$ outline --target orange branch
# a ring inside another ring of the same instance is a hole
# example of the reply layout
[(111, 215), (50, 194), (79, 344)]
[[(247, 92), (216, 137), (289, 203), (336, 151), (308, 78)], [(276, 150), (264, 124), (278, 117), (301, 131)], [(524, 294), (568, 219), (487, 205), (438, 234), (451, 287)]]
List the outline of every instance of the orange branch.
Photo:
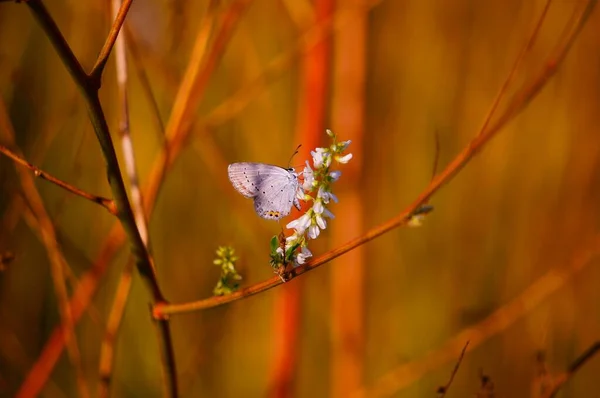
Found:
[(116, 215), (116, 207), (113, 200), (99, 196), (94, 195), (73, 186), (53, 176), (27, 161), (3, 145), (0, 144), (0, 152), (15, 162), (31, 170), (35, 176), (46, 180), (78, 196), (100, 205), (108, 210), (111, 214)]
[[(293, 270), (289, 276), (289, 280), (314, 269), (394, 229), (407, 224), (415, 212), (430, 199), (433, 194), (450, 181), (467, 165), (504, 126), (526, 108), (531, 101), (537, 96), (545, 85), (555, 74), (596, 5), (597, 0), (590, 0), (580, 15), (579, 19), (563, 44), (549, 60), (535, 78), (528, 84), (518, 91), (497, 121), (489, 126), (487, 130), (481, 131), (466, 146), (409, 206), (396, 216), (338, 247)], [(153, 313), (156, 320), (175, 314), (201, 310), (218, 306), (250, 296), (272, 288), (284, 282), (276, 276), (267, 280), (245, 288), (226, 296), (212, 297), (193, 302), (178, 304), (158, 304), (153, 307)]]

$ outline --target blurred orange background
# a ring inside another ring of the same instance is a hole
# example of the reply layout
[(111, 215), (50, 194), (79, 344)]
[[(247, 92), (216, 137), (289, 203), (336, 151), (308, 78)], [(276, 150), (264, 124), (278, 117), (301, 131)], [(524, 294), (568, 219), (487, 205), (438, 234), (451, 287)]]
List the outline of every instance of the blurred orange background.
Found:
[[(600, 217), (600, 12), (595, 10), (556, 75), (529, 106), (429, 201), (435, 208), (420, 228), (398, 228), (282, 286), (217, 308), (172, 316), (171, 322), (181, 397), (323, 397), (371, 396), (434, 397), (438, 387), (446, 384), (465, 343), (471, 341), (447, 396), (473, 396), (480, 391), (482, 373), (492, 379), (497, 396), (538, 397), (544, 368), (550, 376), (563, 371), (600, 336), (600, 260), (597, 255)], [(234, 191), (227, 178), (227, 164), (243, 160), (285, 165), (298, 144), (303, 146), (291, 165), (301, 168), (314, 147), (328, 144), (325, 128), (331, 128), (341, 140), (351, 139), (352, 162), (341, 166), (342, 178), (333, 188), (341, 203), (330, 206), (336, 217), (309, 248), (318, 256), (398, 214), (429, 184), (437, 155), (439, 172), (476, 134), (547, 1), (456, 1), (387, 0), (369, 4), (352, 0), (313, 0), (184, 2), (154, 1), (134, 2), (127, 19), (130, 124), (141, 185), (145, 185), (165, 139), (161, 123), (166, 125), (200, 31), (209, 28), (208, 55), (226, 19), (232, 17), (231, 37), (199, 96), (191, 118), (182, 124), (189, 134), (166, 176), (150, 218), (150, 240), (161, 286), (169, 301), (179, 303), (210, 297), (220, 271), (212, 262), (218, 245), (232, 245), (240, 257), (237, 265), (245, 287), (274, 276), (269, 263), (269, 240), (299, 213), (278, 223), (257, 218), (251, 202)], [(110, 198), (102, 155), (80, 93), (26, 5), (3, 1), (0, 5), (0, 92), (24, 157), (42, 169), (86, 191)], [(47, 253), (23, 207), (20, 180), (12, 161), (0, 156), (0, 252), (11, 251), (16, 257), (0, 275), (0, 396), (16, 395), (60, 320)], [(120, 276), (129, 256), (127, 243), (108, 259), (105, 272), (92, 274), (116, 218), (94, 204), (38, 178), (35, 184), (57, 231), (58, 240), (69, 266), (68, 293), (76, 292), (84, 278), (95, 278), (98, 288), (75, 329), (83, 373), (90, 396), (98, 396), (100, 347)], [(157, 334), (148, 310), (151, 297), (136, 271), (117, 338), (110, 391), (115, 397), (157, 397), (163, 394)], [(47, 2), (47, 7), (85, 69), (91, 69), (111, 24), (109, 2)], [(528, 51), (504, 101), (540, 72), (585, 2), (552, 2), (534, 46)], [(46, 397), (81, 396), (73, 364), (64, 351), (40, 394)], [(119, 108), (113, 56), (102, 79), (101, 98), (119, 157)], [(561, 390), (562, 397), (590, 397), (598, 390), (599, 358), (591, 359)], [(146, 75), (159, 110), (153, 110), (140, 70)], [(535, 361), (541, 351), (546, 362)]]

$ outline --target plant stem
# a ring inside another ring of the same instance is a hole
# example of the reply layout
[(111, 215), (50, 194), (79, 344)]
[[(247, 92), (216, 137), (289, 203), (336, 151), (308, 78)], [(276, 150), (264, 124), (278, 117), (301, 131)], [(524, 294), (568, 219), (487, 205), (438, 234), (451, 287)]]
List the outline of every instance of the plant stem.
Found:
[[(131, 250), (138, 270), (152, 294), (154, 305), (167, 304), (158, 283), (153, 262), (137, 227), (133, 211), (131, 207), (106, 119), (98, 96), (99, 84), (104, 63), (111, 51), (129, 6), (123, 5), (106, 42), (92, 75), (86, 74), (51, 16), (43, 4), (41, 0), (30, 0), (26, 3), (50, 40), (84, 98), (88, 109), (89, 116), (105, 160), (107, 177), (117, 208), (117, 216), (120, 221), (131, 244)], [(162, 351), (169, 356), (164, 359), (167, 389), (170, 396), (174, 397), (178, 396), (177, 388), (175, 364), (169, 325), (161, 320), (159, 328), (162, 346)]]

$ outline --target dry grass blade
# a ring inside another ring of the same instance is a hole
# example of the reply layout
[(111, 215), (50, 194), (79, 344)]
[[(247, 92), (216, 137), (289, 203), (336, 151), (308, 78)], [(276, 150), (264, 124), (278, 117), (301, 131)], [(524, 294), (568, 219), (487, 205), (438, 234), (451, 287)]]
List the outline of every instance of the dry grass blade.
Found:
[[(80, 353), (74, 330), (74, 326), (65, 279), (64, 271), (68, 266), (57, 240), (56, 232), (31, 175), (24, 169), (15, 165), (16, 171), (20, 179), (21, 186), (26, 204), (24, 211), (25, 220), (34, 229), (38, 230), (50, 259), (51, 272), (54, 288), (58, 303), (61, 325), (64, 330), (64, 342), (67, 346), (69, 358), (75, 369), (78, 390), (81, 397), (90, 397), (83, 373)], [(4, 102), (0, 99), (0, 134), (5, 142), (9, 142), (11, 146), (15, 146), (15, 134), (9, 119)]]

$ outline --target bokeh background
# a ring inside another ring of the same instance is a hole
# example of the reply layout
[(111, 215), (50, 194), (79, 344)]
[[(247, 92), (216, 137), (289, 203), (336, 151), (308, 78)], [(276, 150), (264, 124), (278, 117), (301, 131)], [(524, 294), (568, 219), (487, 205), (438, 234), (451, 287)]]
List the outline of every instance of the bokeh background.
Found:
[[(482, 373), (492, 380), (497, 397), (537, 397), (542, 384), (564, 369), (600, 336), (600, 261), (597, 256), (600, 221), (600, 11), (596, 9), (557, 74), (530, 105), (429, 202), (436, 208), (418, 229), (401, 227), (287, 284), (249, 298), (209, 310), (171, 317), (181, 396), (242, 397), (339, 397), (354, 396), (435, 397), (437, 387), (445, 384), (466, 341), (472, 340), (447, 396), (472, 396), (480, 392)], [(254, 161), (285, 165), (298, 143), (304, 145), (291, 164), (302, 167), (310, 149), (327, 142), (325, 127), (354, 142), (349, 149), (354, 155), (335, 188), (341, 203), (330, 207), (336, 217), (310, 248), (317, 256), (398, 214), (429, 184), (436, 159), (440, 171), (477, 134), (486, 114), (544, 8), (547, 1), (387, 0), (369, 4), (346, 0), (171, 1), (135, 1), (127, 20), (131, 128), (141, 183), (145, 185), (165, 140), (163, 132), (200, 31), (210, 31), (207, 55), (227, 17), (233, 29), (224, 49), (182, 128), (190, 131), (165, 179), (150, 219), (150, 237), (161, 286), (171, 302), (186, 302), (211, 296), (220, 271), (212, 263), (218, 245), (235, 246), (244, 287), (272, 277), (268, 254), (270, 238), (298, 213), (279, 223), (257, 218), (251, 202), (235, 192), (227, 180), (226, 164), (236, 161)], [(94, 194), (110, 196), (102, 157), (81, 96), (25, 4), (0, 3), (0, 91), (19, 146), (28, 160), (50, 173)], [(60, 320), (46, 251), (23, 203), (21, 180), (11, 160), (0, 156), (0, 251), (11, 251), (16, 257), (0, 275), (0, 396), (13, 396), (19, 390)], [(121, 274), (129, 260), (127, 243), (113, 254), (105, 248), (116, 221), (108, 212), (41, 179), (35, 181), (68, 263), (67, 291), (94, 294), (76, 328), (82, 370), (90, 396), (98, 396), (100, 347)], [(156, 330), (149, 315), (150, 294), (135, 271), (117, 340), (110, 392), (115, 397), (161, 397), (162, 382)], [(45, 2), (85, 69), (90, 70), (111, 24), (108, 2)], [(528, 52), (504, 100), (539, 72), (586, 1), (553, 1), (535, 44)], [(40, 393), (47, 398), (81, 396), (73, 364), (63, 352)], [(119, 107), (113, 57), (102, 80), (101, 98), (119, 154)], [(600, 359), (595, 358), (562, 388), (561, 397), (589, 397), (597, 394)], [(149, 99), (148, 86), (157, 103), (156, 110)]]

